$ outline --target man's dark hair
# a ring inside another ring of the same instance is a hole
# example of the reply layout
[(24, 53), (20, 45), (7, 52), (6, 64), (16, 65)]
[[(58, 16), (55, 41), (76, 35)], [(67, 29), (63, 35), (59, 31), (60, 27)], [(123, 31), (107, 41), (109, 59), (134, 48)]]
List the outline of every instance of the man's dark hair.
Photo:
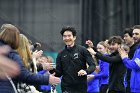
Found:
[(133, 29), (131, 28), (125, 28), (124, 30), (124, 34), (128, 34), (131, 38), (133, 35)]
[(63, 37), (63, 33), (66, 31), (68, 31), (72, 32), (73, 36), (76, 36), (76, 31), (74, 27), (66, 26), (65, 28), (64, 26), (60, 32)]
[(135, 29), (140, 29), (140, 25), (136, 25), (132, 28)]
[(113, 43), (122, 44), (123, 43), (123, 39), (119, 36), (113, 36), (109, 38), (108, 43), (109, 45)]

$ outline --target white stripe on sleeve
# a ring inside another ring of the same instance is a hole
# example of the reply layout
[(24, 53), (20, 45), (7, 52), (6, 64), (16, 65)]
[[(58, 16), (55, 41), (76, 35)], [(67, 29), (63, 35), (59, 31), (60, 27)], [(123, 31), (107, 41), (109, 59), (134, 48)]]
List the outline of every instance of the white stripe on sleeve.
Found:
[(136, 64), (140, 67), (140, 59), (138, 58), (137, 58), (134, 60)]

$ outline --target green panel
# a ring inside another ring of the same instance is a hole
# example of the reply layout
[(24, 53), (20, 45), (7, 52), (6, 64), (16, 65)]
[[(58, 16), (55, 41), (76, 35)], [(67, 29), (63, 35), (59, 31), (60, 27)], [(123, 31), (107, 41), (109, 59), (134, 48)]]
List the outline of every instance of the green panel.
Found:
[[(56, 62), (57, 54), (59, 53), (55, 52), (52, 52), (44, 51), (44, 53), (42, 53), (46, 56), (50, 56), (53, 57), (55, 64)], [(57, 93), (62, 93), (61, 88), (61, 84), (58, 84), (56, 87), (56, 89)]]
[(42, 53), (46, 56), (50, 56), (53, 57), (55, 64), (56, 62), (57, 54), (59, 53), (55, 52), (51, 52), (45, 51)]

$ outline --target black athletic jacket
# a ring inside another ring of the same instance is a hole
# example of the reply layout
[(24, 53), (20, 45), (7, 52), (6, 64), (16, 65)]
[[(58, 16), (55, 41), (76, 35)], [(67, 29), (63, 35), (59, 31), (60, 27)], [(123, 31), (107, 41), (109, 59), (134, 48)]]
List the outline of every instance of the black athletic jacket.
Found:
[(109, 56), (102, 55), (101, 53), (97, 52), (95, 56), (101, 60), (102, 60), (106, 62), (110, 63), (109, 70), (109, 91), (117, 91), (121, 93), (125, 93), (124, 80), (124, 76), (126, 72), (126, 69), (118, 52), (115, 52), (113, 53)]
[[(87, 93), (83, 91), (87, 91), (87, 76), (78, 76), (78, 71), (82, 70), (81, 69), (85, 70), (88, 74), (93, 72), (95, 69), (95, 65), (92, 57), (85, 47), (78, 45), (74, 45), (74, 47), (69, 48), (65, 47), (65, 49), (64, 49), (58, 54), (56, 62), (56, 76), (60, 77), (62, 76), (61, 86), (62, 90), (63, 91), (68, 90), (66, 91), (72, 90), (74, 91), (75, 90), (79, 92), (80, 93)], [(89, 67), (87, 69), (87, 65), (88, 63)]]

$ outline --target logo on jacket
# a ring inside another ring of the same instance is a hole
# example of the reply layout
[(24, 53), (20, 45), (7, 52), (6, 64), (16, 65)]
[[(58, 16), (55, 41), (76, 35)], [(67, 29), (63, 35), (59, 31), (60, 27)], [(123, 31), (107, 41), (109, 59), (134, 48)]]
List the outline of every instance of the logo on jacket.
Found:
[(78, 53), (75, 53), (74, 55), (74, 59), (77, 59), (78, 57)]
[(64, 57), (68, 56), (66, 55), (62, 56)]

